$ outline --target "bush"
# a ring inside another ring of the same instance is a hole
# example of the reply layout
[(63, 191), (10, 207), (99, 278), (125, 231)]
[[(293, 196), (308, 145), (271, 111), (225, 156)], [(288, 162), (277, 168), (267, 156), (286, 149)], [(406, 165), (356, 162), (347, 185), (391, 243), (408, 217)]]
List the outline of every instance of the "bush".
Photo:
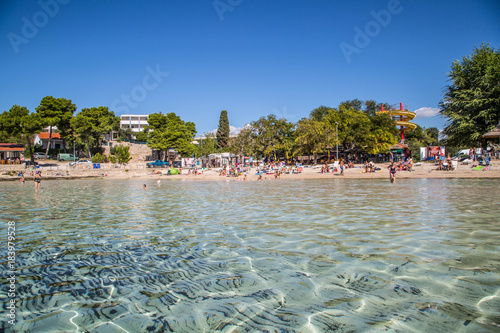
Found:
[(110, 155), (109, 157), (109, 161), (114, 164), (115, 163), (117, 163), (117, 157), (113, 155)]
[(106, 160), (106, 156), (100, 153), (95, 154), (92, 158), (92, 162), (95, 163), (104, 163)]
[(129, 170), (130, 169), (125, 169), (125, 172), (128, 172)]

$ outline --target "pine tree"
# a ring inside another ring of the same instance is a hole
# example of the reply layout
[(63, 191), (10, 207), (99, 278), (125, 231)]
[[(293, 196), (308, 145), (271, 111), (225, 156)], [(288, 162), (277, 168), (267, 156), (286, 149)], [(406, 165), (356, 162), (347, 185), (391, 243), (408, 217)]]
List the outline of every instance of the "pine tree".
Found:
[(227, 112), (226, 110), (222, 110), (220, 115), (219, 124), (216, 136), (217, 140), (218, 146), (223, 149), (227, 147), (228, 147), (229, 137), (230, 128), (229, 123)]

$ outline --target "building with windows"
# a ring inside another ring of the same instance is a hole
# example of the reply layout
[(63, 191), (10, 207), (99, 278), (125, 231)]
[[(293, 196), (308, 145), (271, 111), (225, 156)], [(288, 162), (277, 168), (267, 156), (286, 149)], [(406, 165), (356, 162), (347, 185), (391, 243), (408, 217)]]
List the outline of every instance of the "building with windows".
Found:
[(134, 132), (141, 132), (148, 124), (147, 119), (148, 121), (148, 115), (121, 115), (120, 118), (120, 128), (124, 129), (129, 128)]
[[(40, 145), (45, 150), (47, 146), (49, 141), (49, 137), (50, 133), (48, 132), (42, 132), (35, 135), (34, 142), (35, 145)], [(63, 149), (64, 147), (64, 142), (62, 138), (59, 133), (54, 133), (53, 131), (51, 138), (51, 145), (48, 149)], [(66, 143), (66, 148), (68, 148), (67, 145)]]
[(3, 164), (9, 163), (14, 160), (18, 159), (24, 159), (24, 145), (20, 144), (10, 143), (0, 143), (0, 163)]

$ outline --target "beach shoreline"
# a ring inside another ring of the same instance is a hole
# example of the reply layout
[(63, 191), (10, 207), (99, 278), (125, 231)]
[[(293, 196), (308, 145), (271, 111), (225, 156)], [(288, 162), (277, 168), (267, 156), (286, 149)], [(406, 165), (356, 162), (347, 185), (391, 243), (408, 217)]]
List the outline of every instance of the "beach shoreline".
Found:
[[(200, 180), (209, 181), (243, 181), (243, 176), (235, 177), (219, 176), (219, 168), (209, 169), (198, 175), (167, 175), (167, 169), (125, 169), (84, 169), (58, 170), (42, 170), (42, 177), (44, 181), (49, 180), (104, 179), (140, 179), (145, 181), (150, 180), (183, 180), (196, 181)], [(456, 171), (441, 171), (432, 163), (423, 163), (414, 167), (414, 171), (397, 171), (396, 179), (428, 178), (432, 179), (449, 178), (474, 179), (479, 178), (500, 178), (500, 166), (498, 162), (492, 164), (486, 171), (476, 170), (470, 165), (459, 165)], [(264, 181), (317, 179), (389, 179), (388, 162), (375, 165), (382, 170), (366, 174), (362, 165), (357, 165), (353, 168), (346, 168), (342, 176), (340, 172), (320, 173), (321, 165), (306, 167), (298, 174), (282, 174), (277, 180), (273, 174), (263, 175)], [(32, 181), (28, 171), (21, 167), (17, 170), (9, 170), (16, 171), (15, 175), (7, 175), (8, 171), (0, 169), (0, 181), (19, 181), (20, 177), (16, 174), (20, 171), (25, 171), (26, 181)], [(247, 175), (247, 181), (257, 181), (256, 168), (252, 168)]]

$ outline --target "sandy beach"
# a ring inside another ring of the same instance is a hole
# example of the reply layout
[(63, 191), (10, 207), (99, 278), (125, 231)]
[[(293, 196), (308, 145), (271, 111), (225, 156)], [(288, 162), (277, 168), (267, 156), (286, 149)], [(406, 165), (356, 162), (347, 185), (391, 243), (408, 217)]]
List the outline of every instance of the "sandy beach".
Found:
[[(219, 176), (219, 168), (204, 170), (202, 174), (194, 175), (167, 175), (167, 169), (160, 168), (154, 169), (148, 169), (143, 167), (125, 166), (118, 168), (112, 168), (104, 164), (102, 169), (80, 168), (75, 168), (59, 166), (47, 168), (41, 167), (43, 180), (64, 179), (142, 179), (146, 181), (169, 180), (185, 180), (194, 181), (198, 180), (213, 181), (242, 181), (243, 177), (233, 177)], [(449, 171), (441, 171), (432, 163), (419, 163), (414, 167), (414, 171), (398, 171), (395, 179), (422, 178), (500, 178), (500, 162), (495, 159), (487, 170), (473, 170), (473, 165), (458, 165), (457, 170)], [(376, 179), (385, 178), (389, 180), (388, 162), (375, 165), (382, 170), (371, 173), (365, 173), (362, 165), (357, 165), (353, 168), (347, 168), (342, 176), (339, 172), (321, 173), (321, 165), (304, 167), (303, 172), (296, 174), (282, 174), (278, 180), (272, 175), (263, 175), (263, 181), (274, 181), (296, 179), (326, 179), (331, 178), (354, 179)], [(2, 166), (0, 168), (0, 181), (19, 180), (18, 172), (23, 171), (28, 175), (29, 171), (20, 166)], [(256, 168), (252, 168), (247, 177), (247, 181), (257, 181)], [(32, 177), (27, 176), (26, 181), (32, 181)]]

